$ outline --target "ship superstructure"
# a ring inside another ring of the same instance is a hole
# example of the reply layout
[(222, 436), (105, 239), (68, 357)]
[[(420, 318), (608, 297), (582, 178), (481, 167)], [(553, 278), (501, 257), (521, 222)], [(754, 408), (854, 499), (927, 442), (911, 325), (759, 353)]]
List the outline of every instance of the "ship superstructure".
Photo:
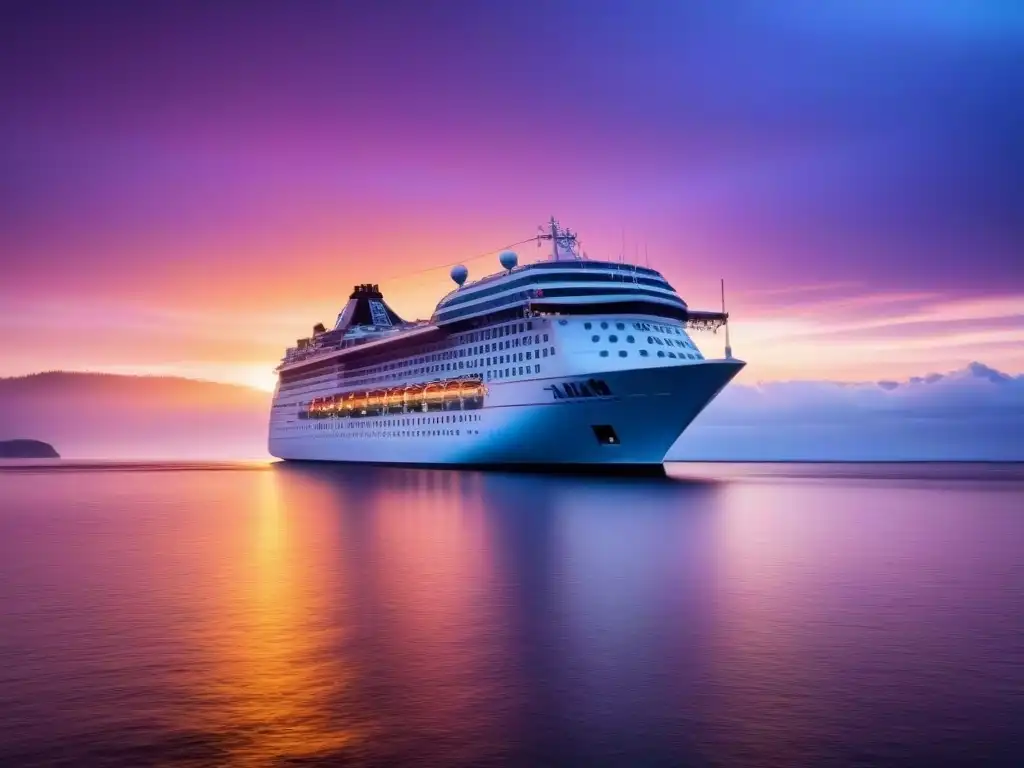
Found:
[(430, 321), (405, 322), (386, 302), (377, 285), (357, 284), (331, 330), (321, 325), (287, 351), (281, 364), (270, 417), (269, 453), (283, 459), (435, 465), (490, 465), (659, 467), (678, 436), (745, 364), (727, 353), (726, 359), (706, 359), (688, 333), (695, 328), (717, 329), (727, 324), (726, 312), (692, 311), (660, 273), (648, 267), (583, 258), (575, 235), (552, 219), (547, 230), (532, 239), (551, 243), (550, 259), (520, 266), (514, 251), (500, 253), (501, 271), (468, 284), (468, 270), (459, 264), (450, 271), (457, 288), (440, 300)]

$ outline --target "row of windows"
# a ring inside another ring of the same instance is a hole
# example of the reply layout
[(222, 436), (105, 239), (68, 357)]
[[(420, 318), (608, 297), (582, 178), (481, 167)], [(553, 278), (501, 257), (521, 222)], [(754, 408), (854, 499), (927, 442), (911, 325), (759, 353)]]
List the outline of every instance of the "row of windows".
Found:
[[(412, 356), (394, 362), (365, 367), (358, 367), (347, 371), (343, 361), (331, 361), (330, 366), (316, 365), (323, 373), (292, 378), (296, 372), (289, 372), (283, 375), (283, 381), (291, 389), (321, 383), (326, 380), (335, 380), (353, 385), (369, 385), (445, 371), (463, 370), (478, 367), (479, 361), (471, 366), (444, 362), (497, 350), (549, 342), (549, 333), (519, 336), (534, 330), (534, 320), (504, 324), (450, 337), (443, 342), (420, 349)], [(472, 351), (458, 345), (475, 344), (479, 342), (490, 342), (473, 347)]]
[(321, 436), (335, 439), (384, 439), (393, 438), (459, 436), (463, 433), (467, 436), (480, 434), (479, 430), (461, 429), (420, 430), (396, 430), (362, 431), (350, 433), (331, 434)]
[[(680, 352), (678, 355), (671, 351), (667, 353), (667, 357), (672, 358), (697, 360), (701, 358), (697, 355)], [(618, 350), (618, 357), (625, 358), (629, 354), (627, 350)], [(641, 348), (638, 354), (642, 357), (649, 357), (649, 351)], [(666, 352), (661, 350), (657, 350), (657, 357), (662, 358), (666, 358)], [(600, 350), (600, 357), (608, 357), (610, 353), (608, 350)]]
[[(696, 347), (691, 342), (675, 339), (669, 339), (663, 340), (658, 337), (647, 336), (647, 344), (656, 344), (660, 346), (676, 346), (689, 349), (696, 351)], [(618, 343), (619, 337), (615, 334), (610, 334), (608, 337), (608, 343)], [(601, 339), (601, 335), (595, 334), (591, 336), (591, 342), (598, 343)], [(626, 335), (625, 341), (631, 344), (635, 342), (635, 338), (631, 335)]]
[(597, 270), (577, 275), (540, 274), (527, 275), (494, 285), (485, 289), (459, 291), (455, 296), (442, 305), (446, 309), (484, 297), (519, 288), (535, 283), (570, 282), (575, 283), (607, 283), (611, 282), (647, 285), (665, 290), (672, 291), (672, 287), (663, 279), (659, 278), (642, 277), (631, 272), (610, 271), (595, 271)]
[(540, 373), (540, 365), (535, 363), (531, 370), (531, 366), (518, 366), (518, 375), (516, 367), (500, 369), (488, 370), (486, 376), (488, 381), (514, 377), (517, 375), (521, 376)]
[[(441, 311), (438, 315), (439, 321), (449, 322), (527, 301), (531, 298), (542, 298), (546, 299), (567, 297), (606, 296), (610, 293), (608, 288), (550, 288), (542, 290), (520, 291), (503, 297), (465, 307)], [(615, 293), (626, 293), (654, 298), (677, 305), (685, 310), (686, 304), (676, 295), (631, 285), (623, 285), (621, 290), (616, 290)]]

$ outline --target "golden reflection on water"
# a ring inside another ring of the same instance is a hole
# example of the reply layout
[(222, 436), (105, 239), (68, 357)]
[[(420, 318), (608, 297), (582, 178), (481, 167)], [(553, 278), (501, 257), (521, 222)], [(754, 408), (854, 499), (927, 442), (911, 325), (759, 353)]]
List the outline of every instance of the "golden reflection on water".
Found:
[(400, 681), (405, 719), (452, 738), (463, 737), (468, 741), (480, 727), (474, 709), (492, 699), (494, 691), (487, 674), (495, 667), (496, 639), (504, 618), (500, 613), (500, 601), (493, 601), (494, 567), (491, 543), (478, 475), (420, 471), (397, 483), (378, 483), (366, 501), (374, 555), (370, 567), (384, 630), (378, 639), (395, 680)]
[(336, 753), (360, 738), (354, 726), (333, 721), (329, 700), (347, 685), (350, 676), (343, 659), (328, 650), (333, 639), (322, 614), (337, 595), (337, 569), (328, 568), (322, 557), (327, 550), (317, 546), (331, 517), (301, 511), (329, 508), (330, 504), (314, 486), (282, 488), (289, 480), (272, 471), (261, 473), (253, 500), (238, 534), (249, 538), (244, 547), (243, 567), (224, 584), (218, 608), (223, 630), (212, 644), (215, 654), (210, 678), (203, 681), (204, 715), (209, 721), (198, 723), (201, 728), (214, 731), (237, 765), (264, 764), (271, 760), (311, 758)]

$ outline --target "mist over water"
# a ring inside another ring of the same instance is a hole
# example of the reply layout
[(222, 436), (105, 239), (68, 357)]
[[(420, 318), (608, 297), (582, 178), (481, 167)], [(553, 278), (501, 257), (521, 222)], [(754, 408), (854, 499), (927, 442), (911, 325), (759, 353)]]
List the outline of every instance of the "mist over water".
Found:
[(665, 480), (548, 477), (495, 473), (272, 464), (10, 464), (0, 465), (0, 763), (7, 765), (268, 765), (272, 764), (593, 765), (1024, 765), (1024, 467), (1012, 465), (674, 465)]

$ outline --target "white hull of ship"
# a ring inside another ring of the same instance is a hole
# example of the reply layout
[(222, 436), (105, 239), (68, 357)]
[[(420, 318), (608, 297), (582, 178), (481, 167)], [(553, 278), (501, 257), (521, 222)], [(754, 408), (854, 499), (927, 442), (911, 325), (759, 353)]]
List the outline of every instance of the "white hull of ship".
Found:
[[(696, 364), (605, 371), (589, 376), (563, 376), (489, 385), (484, 407), (473, 410), (298, 421), (270, 430), (269, 453), (284, 460), (419, 465), (570, 468), (579, 466), (660, 467), (673, 444), (694, 419), (744, 365), (738, 360), (707, 360)], [(595, 377), (606, 383), (612, 394), (557, 398), (551, 388), (583, 382)], [(618, 441), (610, 444), (600, 442), (594, 427), (611, 426)]]

